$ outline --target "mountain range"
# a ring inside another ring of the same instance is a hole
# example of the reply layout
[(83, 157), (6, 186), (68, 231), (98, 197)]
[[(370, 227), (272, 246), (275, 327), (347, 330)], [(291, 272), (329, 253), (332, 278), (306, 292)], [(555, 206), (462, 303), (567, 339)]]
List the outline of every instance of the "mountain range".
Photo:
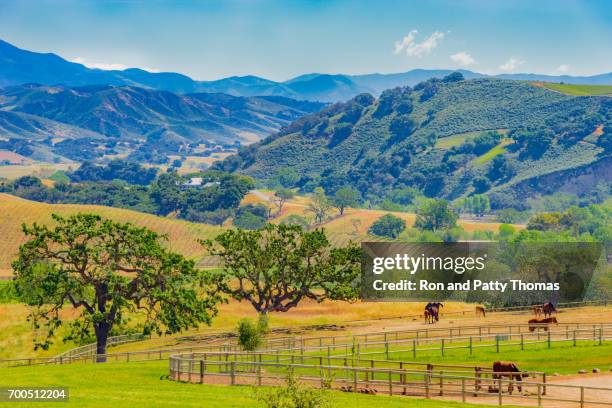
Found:
[[(431, 78), (442, 78), (454, 70), (433, 70), (417, 69), (402, 73), (353, 75), (311, 73), (280, 82), (254, 76), (235, 76), (212, 81), (197, 81), (179, 73), (164, 72), (160, 73), (134, 68), (123, 70), (103, 70), (89, 68), (81, 64), (69, 61), (55, 54), (49, 53), (38, 53), (20, 49), (0, 39), (0, 87), (30, 83), (71, 86), (98, 85), (131, 86), (161, 90), (177, 93), (191, 93), (204, 92), (223, 93), (235, 96), (281, 96), (294, 99), (327, 102), (344, 101), (365, 92), (378, 96), (383, 90), (399, 86), (412, 86)], [(573, 84), (612, 84), (612, 73), (590, 76), (558, 76), (518, 73), (497, 75), (496, 78), (535, 81), (561, 82)], [(486, 77), (487, 75), (462, 69), (461, 72), (466, 79)]]

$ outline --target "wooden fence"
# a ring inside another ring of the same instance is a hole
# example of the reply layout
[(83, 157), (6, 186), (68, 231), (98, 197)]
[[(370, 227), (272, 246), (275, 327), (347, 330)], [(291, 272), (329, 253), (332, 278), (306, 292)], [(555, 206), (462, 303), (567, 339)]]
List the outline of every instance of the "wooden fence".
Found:
[[(309, 355), (332, 357), (340, 356), (345, 357), (354, 356), (359, 359), (369, 356), (382, 356), (386, 359), (404, 359), (408, 357), (415, 359), (436, 352), (443, 356), (451, 350), (463, 350), (472, 354), (483, 348), (495, 349), (498, 353), (511, 347), (522, 350), (529, 349), (531, 345), (544, 345), (550, 349), (557, 343), (564, 343), (569, 346), (586, 345), (600, 345), (612, 339), (612, 324), (587, 325), (576, 323), (569, 323), (564, 325), (552, 326), (542, 326), (532, 332), (523, 325), (504, 326), (507, 330), (502, 333), (485, 334), (491, 326), (464, 327), (463, 333), (470, 328), (475, 334), (465, 335), (440, 336), (435, 332), (436, 336), (401, 338), (400, 333), (419, 333), (413, 331), (382, 333), (350, 337), (351, 342), (330, 342), (312, 345), (291, 342), (281, 339), (274, 349), (266, 349), (260, 350), (280, 354)], [(184, 347), (117, 353), (110, 353), (105, 355), (108, 361), (140, 361), (165, 359), (171, 354), (189, 352), (240, 352), (240, 348), (234, 343), (222, 343), (216, 345)], [(0, 367), (49, 364), (87, 363), (96, 362), (100, 355), (89, 355), (48, 358), (33, 358), (0, 360)]]
[[(391, 395), (406, 395), (430, 398), (454, 398), (466, 402), (486, 402), (500, 405), (529, 401), (538, 406), (546, 404), (555, 407), (570, 406), (581, 406), (612, 405), (612, 388), (578, 386), (547, 383), (542, 373), (523, 373), (531, 378), (527, 380), (505, 377), (515, 373), (494, 373), (490, 370), (475, 367), (423, 364), (396, 361), (362, 360), (360, 364), (354, 364), (354, 360), (343, 358), (334, 358), (331, 364), (322, 357), (307, 357), (303, 362), (291, 356), (293, 362), (287, 360), (290, 356), (280, 355), (284, 360), (276, 361), (276, 354), (255, 353), (247, 354), (217, 353), (190, 353), (169, 356), (169, 376), (172, 380), (233, 385), (277, 385), (283, 383), (289, 370), (294, 377), (304, 382), (325, 388), (332, 388), (350, 392), (383, 393)], [(380, 362), (377, 368), (372, 362)]]

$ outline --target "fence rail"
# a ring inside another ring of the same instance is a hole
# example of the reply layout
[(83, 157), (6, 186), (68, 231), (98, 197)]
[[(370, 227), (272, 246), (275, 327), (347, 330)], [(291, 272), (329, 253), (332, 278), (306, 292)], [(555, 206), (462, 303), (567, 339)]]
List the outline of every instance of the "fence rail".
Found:
[[(308, 357), (304, 360), (280, 361), (275, 361), (276, 355), (261, 353), (188, 353), (171, 355), (169, 359), (169, 377), (173, 380), (203, 383), (210, 382), (234, 385), (244, 384), (255, 385), (276, 385), (283, 381), (288, 371), (302, 381), (326, 388), (334, 388), (350, 392), (378, 392), (393, 395), (408, 395), (429, 398), (460, 397), (463, 402), (497, 402), (499, 406), (516, 403), (520, 400), (532, 401), (534, 405), (541, 406), (545, 403), (554, 403), (555, 408), (566, 404), (583, 407), (590, 405), (612, 405), (612, 388), (579, 386), (547, 383), (543, 373), (523, 373), (535, 379), (523, 380), (523, 376), (517, 378), (515, 372), (499, 373), (476, 367), (470, 372), (462, 366), (420, 364), (424, 369), (415, 368), (419, 363), (378, 360), (364, 360), (355, 365), (355, 360), (334, 358), (333, 364), (320, 357)], [(395, 365), (374, 367), (374, 363)]]
[[(96, 342), (82, 346), (78, 347), (68, 350), (53, 358), (58, 358), (91, 356), (96, 354)], [(144, 340), (151, 339), (151, 335), (137, 334), (131, 334), (127, 335), (114, 336), (109, 337), (107, 341), (107, 346), (110, 347)]]
[[(283, 354), (308, 355), (322, 355), (330, 358), (336, 356), (354, 356), (358, 359), (370, 356), (383, 356), (388, 360), (392, 358), (400, 359), (407, 356), (413, 359), (438, 351), (443, 356), (451, 350), (463, 350), (472, 354), (483, 348), (494, 348), (498, 352), (509, 347), (519, 348), (521, 350), (529, 349), (531, 345), (545, 344), (549, 349), (559, 342), (568, 345), (600, 345), (612, 339), (612, 324), (587, 325), (576, 323), (554, 326), (540, 326), (532, 332), (523, 325), (503, 326), (510, 329), (502, 333), (484, 334), (491, 326), (469, 326), (475, 334), (448, 337), (435, 332), (436, 336), (400, 338), (388, 334), (366, 337), (349, 337), (351, 341), (309, 345), (279, 341), (274, 349), (266, 348), (259, 351)], [(96, 362), (101, 357), (105, 357), (109, 361), (140, 361), (165, 359), (171, 354), (189, 352), (238, 352), (242, 350), (234, 343), (223, 343), (215, 345), (182, 347), (117, 353), (101, 355), (61, 356), (53, 358), (33, 358), (0, 360), (0, 367), (7, 367), (29, 365), (83, 363)]]

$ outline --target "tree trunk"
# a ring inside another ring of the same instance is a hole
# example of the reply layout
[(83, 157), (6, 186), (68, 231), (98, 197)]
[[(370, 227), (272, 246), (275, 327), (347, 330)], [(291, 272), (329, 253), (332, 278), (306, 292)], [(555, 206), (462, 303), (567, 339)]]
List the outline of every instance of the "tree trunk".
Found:
[(97, 353), (96, 362), (100, 363), (108, 361), (105, 355), (107, 350), (107, 342), (111, 327), (109, 323), (103, 322), (95, 326), (96, 342), (96, 355)]

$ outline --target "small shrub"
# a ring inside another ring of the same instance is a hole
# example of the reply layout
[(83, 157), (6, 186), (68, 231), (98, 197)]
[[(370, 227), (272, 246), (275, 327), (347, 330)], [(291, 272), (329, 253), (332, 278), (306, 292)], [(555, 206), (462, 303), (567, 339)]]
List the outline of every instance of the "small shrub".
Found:
[(305, 386), (297, 380), (292, 370), (288, 370), (284, 386), (274, 387), (270, 389), (256, 389), (256, 399), (262, 403), (266, 408), (328, 408), (332, 406), (327, 393), (323, 390)]
[(248, 319), (241, 319), (238, 324), (238, 342), (241, 347), (246, 351), (255, 351), (261, 344), (262, 340), (261, 333), (258, 326)]

